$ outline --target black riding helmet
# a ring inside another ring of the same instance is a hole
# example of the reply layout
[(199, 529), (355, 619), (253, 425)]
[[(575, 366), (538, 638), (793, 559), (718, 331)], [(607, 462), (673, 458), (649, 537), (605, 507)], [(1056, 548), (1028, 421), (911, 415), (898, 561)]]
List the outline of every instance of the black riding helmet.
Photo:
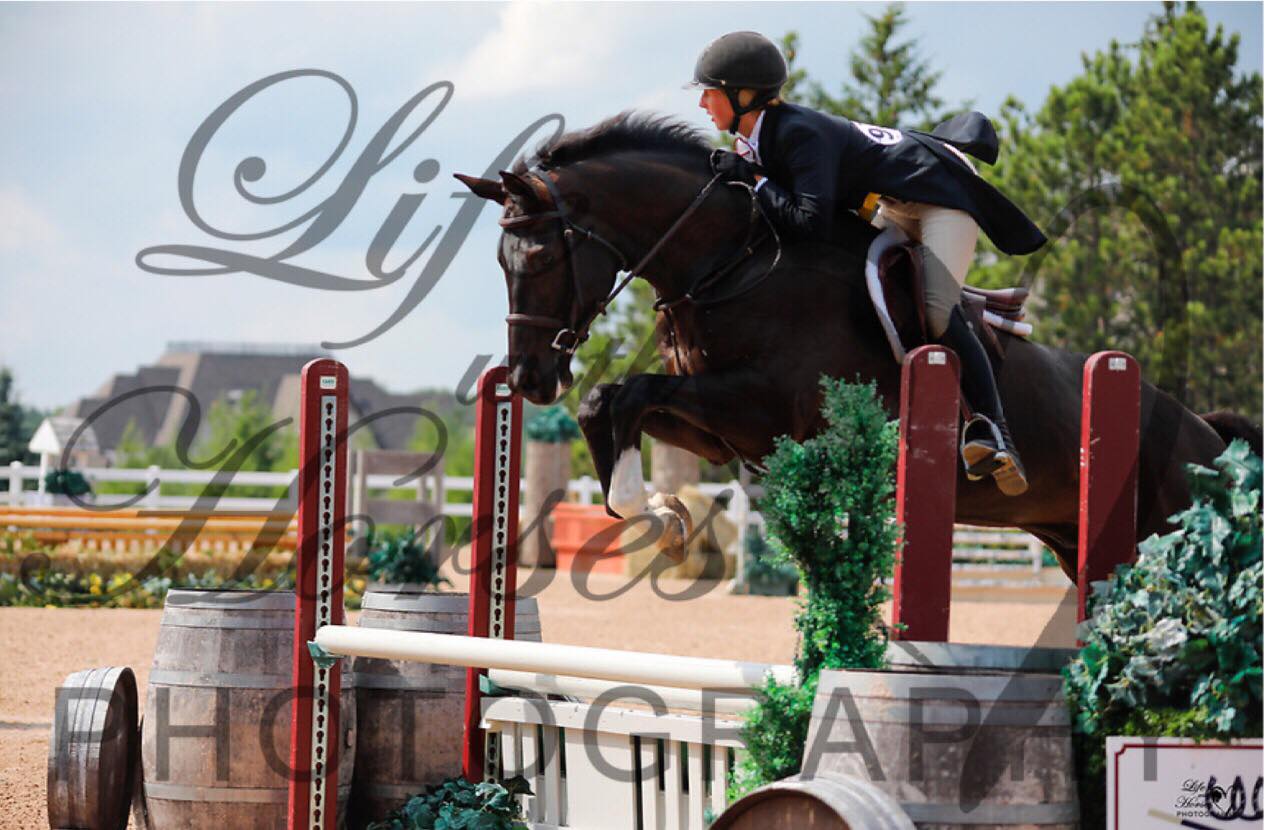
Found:
[[(772, 41), (757, 32), (739, 31), (721, 36), (708, 45), (699, 56), (695, 68), (693, 81), (686, 86), (721, 89), (731, 104), (735, 115), (728, 131), (732, 134), (736, 131), (740, 116), (763, 106), (777, 96), (787, 77), (787, 67), (780, 50)], [(753, 89), (758, 93), (747, 106), (741, 106), (737, 95), (741, 89)]]

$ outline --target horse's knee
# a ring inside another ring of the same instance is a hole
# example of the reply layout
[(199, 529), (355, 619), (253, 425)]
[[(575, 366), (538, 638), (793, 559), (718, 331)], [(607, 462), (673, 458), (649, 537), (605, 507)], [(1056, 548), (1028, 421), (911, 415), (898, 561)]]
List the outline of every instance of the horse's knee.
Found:
[(613, 383), (605, 383), (597, 385), (589, 391), (579, 405), (577, 412), (577, 421), (583, 431), (587, 431), (587, 428), (609, 419), (611, 401), (622, 385)]

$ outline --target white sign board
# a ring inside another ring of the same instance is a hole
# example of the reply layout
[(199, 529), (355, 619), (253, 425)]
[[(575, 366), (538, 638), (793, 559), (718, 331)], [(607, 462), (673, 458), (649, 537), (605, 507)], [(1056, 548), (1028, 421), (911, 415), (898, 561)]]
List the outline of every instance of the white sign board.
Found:
[(1178, 826), (1200, 830), (1262, 830), (1263, 746), (1260, 738), (1229, 743), (1215, 742), (1198, 743), (1190, 739), (1166, 738), (1109, 737), (1106, 745), (1107, 785), (1107, 817), (1109, 830), (1172, 830)]

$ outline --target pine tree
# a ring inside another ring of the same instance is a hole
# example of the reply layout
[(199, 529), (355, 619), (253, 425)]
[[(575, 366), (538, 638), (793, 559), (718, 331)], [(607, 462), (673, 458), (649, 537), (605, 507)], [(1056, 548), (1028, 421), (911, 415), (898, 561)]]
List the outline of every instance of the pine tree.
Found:
[[(14, 398), (12, 373), (6, 368), (0, 368), (0, 466), (7, 467), (13, 461), (30, 461), (26, 448), (33, 430), (27, 428), (27, 414)], [(7, 483), (7, 473), (0, 477)]]
[[(838, 97), (832, 96), (818, 82), (809, 83), (804, 102), (816, 109), (870, 124), (928, 130), (953, 114), (944, 110), (945, 101), (934, 93), (943, 73), (932, 68), (930, 61), (922, 57), (918, 41), (913, 39), (898, 42), (899, 34), (910, 22), (900, 4), (889, 4), (879, 16), (865, 16), (869, 27), (849, 57), (849, 79), (843, 84)], [(971, 104), (964, 104), (958, 109), (969, 109)]]
[(1003, 258), (976, 274), (984, 284), (1026, 283), (1035, 286), (1038, 339), (1085, 352), (1106, 348), (1126, 349), (1140, 358), (1145, 375), (1197, 411), (1229, 407), (1260, 418), (1262, 318), (1262, 82), (1260, 74), (1236, 75), (1239, 38), (1210, 27), (1199, 7), (1168, 5), (1149, 21), (1139, 43), (1124, 45), (1114, 41), (1106, 51), (1083, 57), (1083, 75), (1052, 91), (1035, 116), (1012, 99), (1003, 107), (1002, 128), (1004, 155), (996, 167), (981, 172), (1043, 225), (1053, 241), (1028, 260)]

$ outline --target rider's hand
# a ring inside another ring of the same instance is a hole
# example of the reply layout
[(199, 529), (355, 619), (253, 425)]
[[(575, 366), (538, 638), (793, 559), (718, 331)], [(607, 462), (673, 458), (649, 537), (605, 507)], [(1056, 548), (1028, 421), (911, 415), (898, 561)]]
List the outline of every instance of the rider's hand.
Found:
[(717, 149), (712, 152), (710, 159), (711, 168), (713, 172), (721, 175), (724, 181), (741, 182), (750, 185), (755, 184), (757, 167), (736, 153), (721, 149)]

